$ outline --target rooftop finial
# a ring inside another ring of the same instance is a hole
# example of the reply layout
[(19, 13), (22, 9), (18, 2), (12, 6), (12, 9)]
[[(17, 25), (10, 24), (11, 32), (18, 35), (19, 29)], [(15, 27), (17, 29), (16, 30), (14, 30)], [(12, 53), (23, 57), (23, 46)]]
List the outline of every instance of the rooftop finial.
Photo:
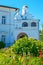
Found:
[(22, 15), (24, 15), (28, 13), (28, 6), (24, 5), (22, 9)]

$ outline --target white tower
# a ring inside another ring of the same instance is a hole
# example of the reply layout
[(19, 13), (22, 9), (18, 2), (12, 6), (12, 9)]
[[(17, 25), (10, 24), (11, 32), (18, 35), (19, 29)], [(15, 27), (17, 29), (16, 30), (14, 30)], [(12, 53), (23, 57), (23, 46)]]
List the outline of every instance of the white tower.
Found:
[(28, 6), (23, 6), (22, 11), (23, 20), (24, 19), (28, 19)]
[(22, 11), (22, 15), (26, 15), (28, 12), (28, 6), (23, 6)]

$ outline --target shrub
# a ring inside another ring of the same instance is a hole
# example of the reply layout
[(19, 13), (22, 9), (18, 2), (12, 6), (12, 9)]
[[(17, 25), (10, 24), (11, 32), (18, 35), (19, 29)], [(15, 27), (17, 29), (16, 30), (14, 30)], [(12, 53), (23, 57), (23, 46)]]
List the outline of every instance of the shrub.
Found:
[(0, 49), (5, 47), (5, 42), (4, 44), (1, 40), (0, 42)]
[(43, 47), (42, 45), (43, 43), (34, 39), (26, 37), (25, 37), (23, 38), (22, 38), (16, 41), (14, 45), (13, 46), (12, 45), (13, 49), (12, 48), (13, 52), (17, 53), (15, 54), (19, 54), (23, 55), (23, 53), (27, 53), (25, 54), (27, 55), (29, 51), (32, 55), (38, 56), (39, 54), (40, 49), (42, 49)]
[(14, 45), (13, 46), (13, 51), (18, 54), (23, 54), (25, 52), (27, 54), (29, 50), (31, 44), (32, 43), (28, 42), (28, 38), (27, 37), (23, 37), (25, 38), (22, 38), (16, 41)]
[(33, 44), (32, 48), (30, 50), (30, 54), (31, 52), (33, 56), (38, 56), (39, 54), (38, 50), (36, 46), (36, 44)]

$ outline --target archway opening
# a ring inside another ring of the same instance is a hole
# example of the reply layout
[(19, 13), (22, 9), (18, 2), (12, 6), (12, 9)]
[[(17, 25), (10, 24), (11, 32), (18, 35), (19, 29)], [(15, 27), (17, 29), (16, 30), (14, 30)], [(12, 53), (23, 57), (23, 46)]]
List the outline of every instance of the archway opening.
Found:
[(28, 37), (28, 35), (24, 33), (20, 33), (17, 37), (17, 39), (19, 39), (25, 37), (25, 36)]

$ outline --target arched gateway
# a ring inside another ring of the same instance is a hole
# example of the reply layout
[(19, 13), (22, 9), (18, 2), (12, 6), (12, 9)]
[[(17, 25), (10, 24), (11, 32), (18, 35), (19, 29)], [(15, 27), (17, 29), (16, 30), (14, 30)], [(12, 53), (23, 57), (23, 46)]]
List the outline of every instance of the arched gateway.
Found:
[(18, 34), (17, 39), (22, 38), (25, 36), (29, 37), (28, 36), (27, 34), (22, 32), (23, 33)]

